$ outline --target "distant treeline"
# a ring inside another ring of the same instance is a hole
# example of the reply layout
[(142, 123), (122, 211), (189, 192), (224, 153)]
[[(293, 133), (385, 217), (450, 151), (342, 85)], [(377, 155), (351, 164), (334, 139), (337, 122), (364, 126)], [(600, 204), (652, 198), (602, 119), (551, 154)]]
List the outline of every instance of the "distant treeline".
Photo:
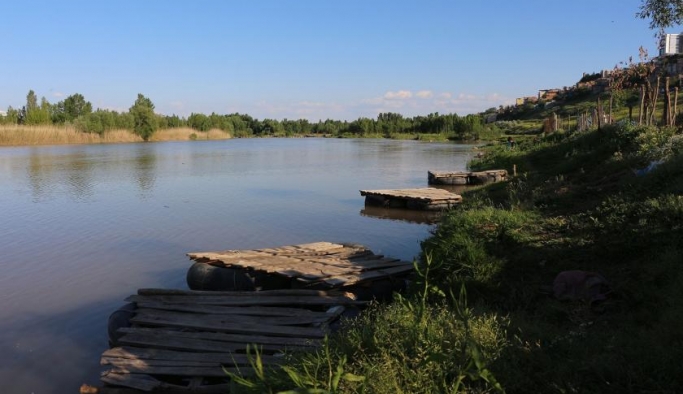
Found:
[(175, 115), (162, 115), (154, 113), (154, 106), (150, 100), (141, 94), (127, 113), (100, 109), (93, 110), (92, 105), (80, 94), (74, 94), (54, 104), (50, 103), (43, 97), (40, 101), (32, 90), (27, 94), (26, 105), (18, 109), (9, 106), (4, 116), (0, 116), (0, 124), (35, 125), (71, 125), (81, 132), (102, 134), (108, 130), (123, 129), (131, 130), (147, 140), (155, 130), (182, 127), (189, 127), (201, 132), (219, 128), (235, 137), (314, 135), (351, 136), (378, 136), (389, 137), (401, 134), (441, 134), (453, 139), (478, 139), (484, 128), (482, 117), (478, 115), (469, 115), (462, 117), (455, 114), (442, 115), (437, 113), (409, 118), (396, 113), (380, 113), (377, 119), (361, 118), (350, 122), (328, 119), (324, 121), (310, 122), (306, 119), (292, 120), (256, 119), (248, 115), (236, 113), (226, 115), (193, 113), (186, 118)]

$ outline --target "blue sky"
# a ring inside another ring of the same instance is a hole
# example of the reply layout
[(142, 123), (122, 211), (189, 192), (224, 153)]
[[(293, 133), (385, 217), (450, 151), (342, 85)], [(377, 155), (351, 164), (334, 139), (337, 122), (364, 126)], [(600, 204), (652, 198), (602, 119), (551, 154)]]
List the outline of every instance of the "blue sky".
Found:
[(535, 95), (539, 89), (574, 85), (584, 73), (610, 68), (631, 56), (636, 58), (641, 44), (656, 56), (655, 38), (646, 21), (635, 18), (641, 0), (411, 0), (240, 0), (147, 0), (85, 1), (5, 1), (0, 6), (0, 109), (23, 106), (29, 88), (54, 103), (73, 93), (81, 93), (98, 108), (126, 111), (140, 92), (154, 101), (158, 113), (186, 116), (193, 112), (246, 113), (261, 119), (355, 119), (361, 116), (375, 118), (379, 112), (398, 112), (407, 116), (424, 115), (432, 112), (466, 114), (513, 103), (516, 97)]

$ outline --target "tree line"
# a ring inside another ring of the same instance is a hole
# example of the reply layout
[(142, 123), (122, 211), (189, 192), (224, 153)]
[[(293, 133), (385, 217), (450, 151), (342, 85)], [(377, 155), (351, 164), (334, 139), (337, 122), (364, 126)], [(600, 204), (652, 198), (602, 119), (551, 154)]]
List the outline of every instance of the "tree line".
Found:
[(193, 113), (186, 118), (175, 115), (162, 115), (154, 112), (154, 105), (150, 99), (140, 94), (127, 112), (120, 112), (103, 109), (93, 110), (92, 104), (81, 94), (73, 94), (52, 105), (44, 96), (39, 100), (34, 91), (30, 90), (27, 95), (25, 105), (20, 108), (9, 107), (4, 116), (0, 115), (0, 124), (19, 125), (71, 125), (81, 132), (102, 134), (110, 130), (121, 129), (131, 130), (146, 140), (158, 129), (186, 127), (202, 132), (214, 129), (220, 129), (236, 137), (314, 135), (341, 136), (377, 136), (390, 137), (400, 134), (444, 134), (453, 139), (477, 139), (485, 127), (481, 115), (469, 115), (461, 117), (456, 114), (445, 114), (433, 113), (426, 116), (406, 117), (397, 113), (380, 113), (376, 119), (362, 117), (353, 121), (344, 121), (328, 119), (312, 122), (305, 119), (291, 120), (257, 119), (245, 114), (211, 114)]

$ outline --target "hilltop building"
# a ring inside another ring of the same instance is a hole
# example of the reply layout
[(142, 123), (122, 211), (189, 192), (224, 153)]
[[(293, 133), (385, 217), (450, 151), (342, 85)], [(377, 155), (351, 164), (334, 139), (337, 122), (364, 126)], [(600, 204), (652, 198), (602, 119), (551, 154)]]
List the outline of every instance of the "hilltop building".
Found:
[(683, 33), (678, 34), (665, 34), (662, 38), (660, 42), (660, 50), (659, 55), (662, 56), (681, 54), (683, 53)]

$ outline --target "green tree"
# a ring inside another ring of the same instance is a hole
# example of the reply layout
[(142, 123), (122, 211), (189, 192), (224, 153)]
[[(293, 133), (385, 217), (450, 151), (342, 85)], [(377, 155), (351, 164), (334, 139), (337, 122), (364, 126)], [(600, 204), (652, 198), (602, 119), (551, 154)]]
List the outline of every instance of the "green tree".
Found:
[(20, 115), (20, 111), (16, 109), (15, 109), (11, 106), (9, 106), (6, 113), (4, 121), (5, 121), (5, 124), (17, 124), (19, 123)]
[(640, 10), (636, 15), (642, 19), (650, 19), (650, 28), (661, 30), (674, 25), (679, 25), (683, 23), (683, 0), (642, 0)]
[(90, 102), (86, 101), (83, 95), (77, 93), (65, 98), (63, 106), (64, 107), (65, 119), (68, 121), (72, 121), (80, 116), (86, 115), (92, 112), (92, 106)]
[(133, 106), (129, 108), (129, 113), (133, 116), (134, 122), (133, 131), (147, 141), (156, 130), (158, 126), (156, 117), (154, 113), (154, 105), (150, 99), (139, 93)]
[(37, 97), (31, 89), (27, 96), (27, 103), (25, 109), (24, 124), (29, 125), (51, 124), (51, 104), (43, 97), (39, 106), (37, 102)]

